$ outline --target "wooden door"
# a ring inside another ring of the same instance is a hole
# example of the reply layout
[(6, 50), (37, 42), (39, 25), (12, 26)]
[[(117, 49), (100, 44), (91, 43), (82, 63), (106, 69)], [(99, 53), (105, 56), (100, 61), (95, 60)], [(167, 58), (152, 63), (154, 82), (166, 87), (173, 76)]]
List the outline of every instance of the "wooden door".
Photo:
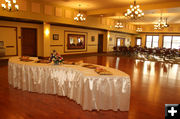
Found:
[(22, 48), (21, 46), (22, 50), (22, 56), (37, 56), (37, 29), (29, 28), (22, 28), (21, 30), (21, 34), (22, 38), (21, 40)]
[(103, 51), (103, 34), (99, 34), (98, 37), (98, 53), (102, 53)]

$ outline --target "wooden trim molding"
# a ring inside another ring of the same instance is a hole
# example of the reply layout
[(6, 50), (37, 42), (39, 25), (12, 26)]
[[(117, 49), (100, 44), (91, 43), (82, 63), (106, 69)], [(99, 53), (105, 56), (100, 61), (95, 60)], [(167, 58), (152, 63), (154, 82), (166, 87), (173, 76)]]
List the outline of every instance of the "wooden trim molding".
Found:
[(141, 34), (180, 34), (180, 32), (141, 32)]
[(90, 44), (87, 46), (98, 46), (95, 44)]
[(16, 46), (6, 46), (6, 48), (14, 48)]
[(65, 45), (49, 45), (52, 47), (60, 46), (61, 47)]
[(108, 30), (105, 29), (97, 28), (85, 26), (81, 26), (77, 25), (68, 24), (56, 23), (50, 22), (51, 25), (56, 26), (68, 27), (75, 28), (85, 29), (94, 30), (98, 30), (106, 32)]
[(0, 19), (6, 21), (19, 22), (28, 23), (39, 24), (43, 24), (43, 21), (37, 20), (33, 20), (22, 18), (13, 18), (15, 17), (11, 18), (13, 17), (8, 17), (0, 16)]

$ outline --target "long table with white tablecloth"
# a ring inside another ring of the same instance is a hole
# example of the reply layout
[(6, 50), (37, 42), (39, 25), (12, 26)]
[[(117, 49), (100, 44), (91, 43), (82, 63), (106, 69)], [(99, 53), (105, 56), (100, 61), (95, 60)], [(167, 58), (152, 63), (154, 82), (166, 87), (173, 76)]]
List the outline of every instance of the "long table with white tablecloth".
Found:
[(48, 94), (56, 94), (60, 96), (66, 96), (82, 106), (83, 110), (111, 110), (118, 111), (116, 110), (124, 111), (128, 111), (130, 102), (130, 89), (131, 85), (130, 82), (130, 78), (127, 74), (116, 69), (111, 68), (98, 65), (97, 66), (104, 68), (112, 73), (112, 75), (100, 75), (93, 70), (82, 66), (84, 63), (76, 65), (60, 64), (62, 65), (55, 65), (51, 63), (47, 64), (40, 63), (36, 63), (37, 58), (29, 57), (34, 61), (26, 62), (20, 61), (19, 57), (14, 57), (9, 59), (8, 66), (8, 80), (9, 84), (16, 88), (21, 89), (24, 91), (34, 92)]

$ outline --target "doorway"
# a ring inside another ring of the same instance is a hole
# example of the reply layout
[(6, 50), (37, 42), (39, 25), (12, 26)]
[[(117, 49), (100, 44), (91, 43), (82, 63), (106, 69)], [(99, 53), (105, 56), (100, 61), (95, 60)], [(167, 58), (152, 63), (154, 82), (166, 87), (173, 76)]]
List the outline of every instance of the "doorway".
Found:
[(98, 53), (103, 53), (103, 34), (99, 34), (98, 37)]
[(141, 46), (142, 40), (142, 38), (140, 37), (136, 37), (136, 38), (135, 42), (136, 46)]
[(125, 38), (118, 38), (120, 37), (116, 38), (116, 46), (118, 47), (126, 45), (125, 44)]
[(37, 29), (33, 28), (21, 28), (21, 34), (22, 38), (21, 40), (22, 56), (37, 56)]

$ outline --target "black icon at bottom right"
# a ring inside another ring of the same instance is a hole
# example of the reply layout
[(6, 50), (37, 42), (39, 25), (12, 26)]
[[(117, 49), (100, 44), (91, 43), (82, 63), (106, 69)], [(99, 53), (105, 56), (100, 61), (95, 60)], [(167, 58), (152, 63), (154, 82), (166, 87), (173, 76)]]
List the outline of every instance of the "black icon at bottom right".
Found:
[(165, 119), (180, 119), (180, 104), (165, 104)]

